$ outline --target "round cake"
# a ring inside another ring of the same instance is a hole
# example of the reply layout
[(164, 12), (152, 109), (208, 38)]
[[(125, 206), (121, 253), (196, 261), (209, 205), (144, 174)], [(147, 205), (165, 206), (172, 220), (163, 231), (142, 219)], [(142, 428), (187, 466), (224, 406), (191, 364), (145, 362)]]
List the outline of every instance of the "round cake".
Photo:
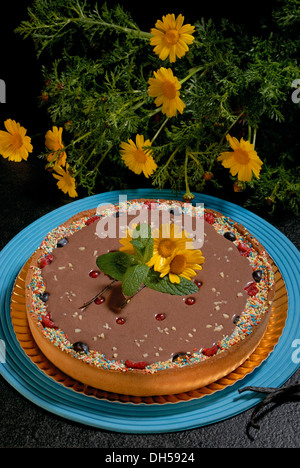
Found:
[(275, 286), (270, 258), (260, 243), (241, 225), (221, 214), (200, 205), (163, 200), (126, 200), (114, 205), (101, 205), (94, 209), (79, 213), (47, 234), (40, 246), (32, 256), (26, 280), (26, 304), (28, 321), (33, 338), (44, 355), (59, 369), (79, 382), (105, 391), (134, 396), (151, 396), (176, 394), (201, 388), (227, 375), (246, 361), (260, 343), (268, 324)]

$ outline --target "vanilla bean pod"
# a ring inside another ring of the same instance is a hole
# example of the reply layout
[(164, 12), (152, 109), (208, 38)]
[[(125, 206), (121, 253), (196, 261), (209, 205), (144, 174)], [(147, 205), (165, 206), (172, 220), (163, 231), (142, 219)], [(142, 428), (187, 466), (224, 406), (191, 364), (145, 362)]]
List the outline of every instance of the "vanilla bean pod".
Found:
[(258, 387), (250, 386), (239, 389), (239, 393), (242, 393), (246, 391), (250, 391), (254, 392), (268, 394), (255, 408), (252, 414), (250, 421), (250, 425), (258, 430), (260, 427), (255, 421), (255, 419), (260, 410), (266, 406), (271, 403), (283, 403), (291, 400), (295, 398), (300, 400), (300, 384), (297, 384), (282, 388)]
[(144, 290), (145, 285), (142, 285), (138, 290), (136, 293), (129, 297), (124, 300), (124, 301), (119, 308), (119, 310), (123, 310), (126, 306), (131, 300), (134, 296), (136, 296), (143, 288)]
[(80, 305), (79, 309), (87, 309), (88, 306), (92, 303), (108, 289), (110, 289), (117, 280), (113, 280), (112, 282), (105, 287), (91, 299), (85, 303), (81, 306)]

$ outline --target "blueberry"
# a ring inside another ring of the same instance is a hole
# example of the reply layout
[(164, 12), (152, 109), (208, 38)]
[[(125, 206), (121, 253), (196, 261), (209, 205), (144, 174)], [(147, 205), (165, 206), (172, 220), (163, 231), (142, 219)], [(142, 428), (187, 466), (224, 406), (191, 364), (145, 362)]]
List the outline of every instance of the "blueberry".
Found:
[(229, 231), (225, 233), (224, 232), (224, 237), (229, 240), (233, 242), (234, 241), (236, 240), (236, 237), (234, 233), (230, 231)]
[(172, 356), (172, 360), (173, 362), (181, 358), (187, 357), (190, 356), (190, 353), (186, 352), (179, 352), (177, 353)]
[(85, 343), (81, 342), (78, 341), (73, 344), (73, 349), (77, 352), (84, 352), (86, 355), (89, 351), (89, 347)]
[(59, 242), (58, 240), (57, 247), (61, 248), (62, 247), (63, 247), (68, 244), (68, 239), (66, 238), (62, 238)]
[(254, 281), (258, 283), (260, 282), (262, 278), (263, 272), (262, 270), (257, 270), (252, 273), (253, 279), (256, 280)]
[(49, 293), (45, 292), (43, 294), (42, 292), (39, 296), (39, 297), (43, 302), (47, 302), (49, 298)]
[(182, 210), (180, 206), (174, 206), (174, 207), (169, 209), (169, 213), (175, 216), (181, 216), (182, 212)]
[(233, 320), (233, 324), (234, 322), (235, 326), (238, 322), (240, 318), (240, 316), (238, 315), (236, 315)]

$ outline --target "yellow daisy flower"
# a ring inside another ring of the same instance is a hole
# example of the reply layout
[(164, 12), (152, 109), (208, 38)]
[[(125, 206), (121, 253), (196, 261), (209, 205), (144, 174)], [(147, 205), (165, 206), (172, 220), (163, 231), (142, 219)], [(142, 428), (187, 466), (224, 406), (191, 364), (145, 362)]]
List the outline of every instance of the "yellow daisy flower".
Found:
[(126, 236), (119, 239), (119, 243), (120, 242), (122, 246), (119, 250), (125, 253), (130, 254), (134, 254), (134, 249), (132, 243), (131, 244), (132, 239), (132, 235), (137, 225), (138, 224), (134, 224), (130, 227), (132, 228), (127, 227)]
[(180, 277), (187, 278), (185, 279), (191, 280), (196, 274), (195, 270), (201, 270), (205, 259), (202, 254), (201, 250), (185, 250), (175, 249), (172, 255), (160, 270), (160, 276), (163, 277), (169, 274), (169, 280), (173, 283), (180, 283)]
[(175, 116), (177, 112), (182, 113), (185, 107), (185, 105), (180, 98), (180, 94), (179, 90), (181, 86), (178, 79), (173, 74), (172, 70), (162, 67), (154, 73), (155, 78), (150, 78), (148, 82), (150, 86), (148, 92), (149, 96), (157, 98), (155, 100), (156, 107), (162, 106), (162, 112), (168, 116), (166, 117), (171, 117)]
[(45, 145), (51, 152), (47, 157), (48, 162), (54, 162), (59, 165), (65, 166), (67, 156), (65, 151), (62, 151), (64, 147), (62, 140), (62, 133), (63, 129), (61, 126), (60, 128), (53, 126), (52, 130), (47, 131), (45, 138)]
[(121, 155), (123, 160), (127, 167), (131, 170), (136, 174), (140, 174), (143, 172), (147, 178), (156, 170), (157, 166), (152, 156), (152, 151), (148, 148), (144, 148), (152, 145), (149, 139), (145, 141), (143, 135), (136, 134), (136, 142), (130, 139), (126, 142), (121, 142)]
[(70, 164), (66, 163), (66, 170), (65, 170), (61, 167), (57, 165), (53, 168), (57, 174), (53, 174), (54, 178), (58, 179), (57, 185), (59, 189), (63, 191), (66, 194), (73, 198), (78, 196), (77, 192), (76, 191), (76, 186), (75, 179), (71, 174), (69, 170), (69, 165)]
[(182, 58), (189, 49), (188, 44), (192, 44), (194, 40), (193, 34), (195, 27), (189, 24), (183, 25), (184, 17), (180, 14), (176, 19), (174, 14), (168, 14), (156, 22), (155, 27), (150, 30), (153, 36), (150, 40), (150, 44), (154, 46), (154, 52), (158, 55), (161, 60), (165, 60), (169, 55), (169, 60), (171, 63), (176, 61), (176, 57)]
[(32, 152), (33, 148), (30, 137), (26, 136), (27, 130), (14, 120), (8, 118), (4, 123), (5, 127), (7, 131), (0, 131), (0, 153), (4, 158), (8, 158), (9, 161), (21, 162), (23, 159), (27, 161), (28, 154)]
[(258, 179), (259, 178), (259, 174), (263, 163), (260, 159), (255, 150), (253, 144), (241, 138), (240, 142), (235, 138), (228, 135), (226, 137), (230, 145), (234, 152), (223, 152), (218, 158), (219, 161), (222, 161), (222, 165), (226, 168), (230, 168), (230, 173), (234, 176), (238, 173), (238, 180), (243, 182), (247, 182), (251, 181), (252, 175), (252, 171)]
[(176, 249), (186, 249), (186, 242), (191, 242), (194, 240), (183, 230), (181, 230), (179, 226), (175, 224), (162, 224), (159, 229), (154, 229), (152, 234), (153, 238), (153, 254), (151, 260), (146, 264), (150, 267), (153, 266), (155, 271), (160, 271), (169, 260), (173, 254)]

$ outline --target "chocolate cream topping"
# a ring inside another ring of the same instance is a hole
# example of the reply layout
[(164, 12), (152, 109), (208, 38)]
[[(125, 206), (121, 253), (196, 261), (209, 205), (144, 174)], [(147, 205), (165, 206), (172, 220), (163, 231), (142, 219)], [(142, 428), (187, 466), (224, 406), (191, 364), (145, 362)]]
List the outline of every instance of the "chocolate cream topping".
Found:
[[(251, 267), (247, 258), (240, 255), (237, 248), (232, 242), (221, 235), (208, 223), (204, 223), (204, 243), (201, 249), (205, 261), (194, 279), (202, 283), (197, 293), (190, 296), (180, 296), (161, 293), (145, 287), (121, 310), (119, 308), (124, 300), (121, 288), (121, 282), (117, 282), (103, 294), (104, 303), (93, 303), (85, 310), (80, 307), (113, 281), (97, 269), (96, 259), (100, 255), (120, 248), (119, 238), (98, 238), (96, 221), (70, 236), (66, 245), (53, 250), (54, 261), (41, 271), (49, 297), (47, 308), (55, 324), (65, 332), (71, 343), (80, 342), (84, 343), (92, 350), (100, 351), (109, 359), (153, 362), (169, 360), (178, 353), (190, 353), (211, 347), (227, 335), (231, 335), (235, 327), (234, 318), (243, 312), (248, 297), (244, 287), (253, 280)], [(121, 213), (116, 220), (116, 234), (125, 222)], [(187, 297), (193, 297), (196, 301), (192, 304), (186, 303)], [(100, 273), (96, 278), (89, 275), (92, 270)], [(130, 215), (126, 218), (129, 223), (133, 219)], [(170, 215), (170, 221), (174, 223), (174, 216)]]

